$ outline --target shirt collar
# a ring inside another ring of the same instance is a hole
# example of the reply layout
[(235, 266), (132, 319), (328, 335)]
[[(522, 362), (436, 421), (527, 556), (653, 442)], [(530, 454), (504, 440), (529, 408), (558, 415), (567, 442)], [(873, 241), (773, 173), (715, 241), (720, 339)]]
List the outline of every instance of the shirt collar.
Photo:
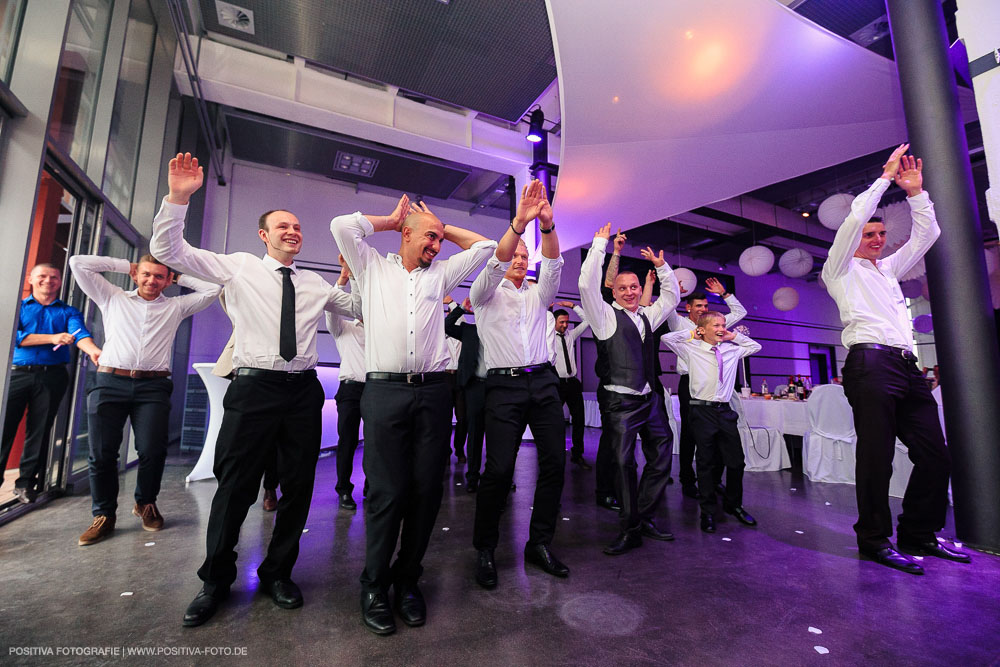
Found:
[(513, 282), (506, 278), (503, 278), (500, 283), (500, 286), (519, 292), (523, 292), (530, 288), (531, 284), (529, 283), (527, 279), (523, 280), (520, 288), (517, 288), (513, 283)]
[[(273, 257), (267, 254), (265, 254), (262, 259), (263, 263), (268, 268), (275, 271), (286, 266)], [(296, 275), (299, 271), (294, 262), (286, 268), (291, 268), (292, 274)]]
[(129, 298), (134, 299), (138, 299), (144, 301), (148, 303), (155, 303), (167, 299), (162, 293), (155, 299), (151, 301), (146, 300), (138, 294), (138, 288), (125, 292), (125, 295)]
[[(32, 293), (22, 301), (23, 304), (34, 303), (38, 303), (41, 305), (34, 297)], [(48, 306), (61, 305), (66, 305), (58, 298), (54, 299)], [(47, 307), (46, 305), (42, 307)]]
[(617, 301), (613, 301), (611, 305), (615, 308), (634, 318), (638, 318), (643, 312), (644, 306), (639, 306), (636, 311), (630, 311), (621, 306)]
[(857, 257), (851, 257), (855, 260), (860, 263), (864, 267), (870, 270), (877, 270), (881, 273), (882, 264), (883, 260), (882, 258), (877, 259), (874, 266), (868, 259)]
[[(387, 260), (388, 260), (402, 269), (406, 271), (405, 267), (403, 263), (401, 255), (395, 253), (389, 252), (386, 256)], [(427, 270), (422, 267), (418, 265), (413, 272), (418, 271)]]
[(707, 350), (712, 350), (715, 346), (711, 345), (706, 341), (702, 339), (696, 339), (698, 344), (702, 349)]

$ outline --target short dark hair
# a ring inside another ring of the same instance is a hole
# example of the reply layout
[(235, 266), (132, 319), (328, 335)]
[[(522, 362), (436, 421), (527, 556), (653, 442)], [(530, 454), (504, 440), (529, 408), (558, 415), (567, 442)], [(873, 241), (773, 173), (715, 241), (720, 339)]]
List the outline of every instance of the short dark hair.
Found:
[(632, 275), (636, 277), (636, 278), (638, 282), (638, 274), (634, 271), (628, 269), (624, 269), (620, 271), (619, 271), (616, 277), (620, 277), (624, 275)]
[(869, 222), (882, 223), (884, 224), (883, 218), (879, 216), (873, 216), (867, 221)]
[(262, 214), (259, 219), (259, 229), (267, 231), (268, 230), (267, 223), (267, 218), (272, 214), (281, 211), (287, 212), (291, 213), (286, 209), (272, 209)]
[(704, 292), (696, 291), (688, 295), (685, 299), (686, 302), (689, 306), (693, 301), (700, 300), (707, 300), (707, 296)]
[(157, 259), (151, 254), (147, 253), (147, 254), (142, 255), (139, 259), (137, 263), (151, 263), (159, 265), (165, 265)]
[(34, 265), (29, 272), (29, 274), (35, 270), (39, 268), (48, 268), (58, 270), (61, 274), (61, 269), (52, 263), (48, 262), (41, 262)]
[(557, 318), (564, 316), (568, 317), (569, 315), (567, 311), (563, 309), (558, 309), (553, 312), (553, 314), (555, 319), (559, 319)]

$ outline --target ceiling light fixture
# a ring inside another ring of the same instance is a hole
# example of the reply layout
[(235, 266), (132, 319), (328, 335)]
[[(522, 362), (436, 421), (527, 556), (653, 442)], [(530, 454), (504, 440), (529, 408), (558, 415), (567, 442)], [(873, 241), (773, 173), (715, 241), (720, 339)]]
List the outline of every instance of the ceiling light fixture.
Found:
[(544, 131), (543, 127), (544, 119), (544, 112), (539, 108), (531, 112), (529, 119), (529, 130), (526, 136), (527, 140), (532, 143), (538, 143), (542, 141)]
[(338, 151), (335, 158), (335, 171), (343, 173), (346, 172), (366, 177), (372, 177), (379, 163), (378, 159), (350, 154), (342, 151)]

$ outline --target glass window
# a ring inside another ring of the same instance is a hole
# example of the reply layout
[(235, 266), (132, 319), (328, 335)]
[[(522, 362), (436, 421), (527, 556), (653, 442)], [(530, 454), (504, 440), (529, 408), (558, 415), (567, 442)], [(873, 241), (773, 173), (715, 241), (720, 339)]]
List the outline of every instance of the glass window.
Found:
[(75, 0), (72, 6), (66, 40), (61, 60), (57, 89), (50, 117), (49, 132), (55, 143), (67, 151), (73, 160), (82, 167), (86, 169), (86, 159), (89, 149), (112, 8), (112, 0)]
[(0, 80), (9, 84), (18, 37), (25, 0), (0, 0)]
[(108, 151), (105, 167), (103, 190), (110, 200), (124, 216), (129, 217), (135, 177), (156, 32), (156, 25), (147, 0), (133, 0), (130, 8), (123, 55), (112, 113)]

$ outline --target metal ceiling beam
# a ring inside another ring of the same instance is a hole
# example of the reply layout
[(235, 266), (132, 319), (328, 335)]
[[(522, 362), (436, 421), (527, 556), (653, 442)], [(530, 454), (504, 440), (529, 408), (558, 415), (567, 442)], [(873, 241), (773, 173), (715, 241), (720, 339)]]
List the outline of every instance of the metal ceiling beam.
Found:
[(210, 166), (214, 169), (218, 183), (221, 187), (226, 185), (223, 169), (223, 158), (222, 151), (210, 118), (198, 75), (195, 55), (193, 54), (189, 40), (189, 31), (183, 8), (180, 0), (165, 0), (177, 36), (178, 46), (192, 90), (192, 94), (202, 136), (209, 148), (209, 158)]

